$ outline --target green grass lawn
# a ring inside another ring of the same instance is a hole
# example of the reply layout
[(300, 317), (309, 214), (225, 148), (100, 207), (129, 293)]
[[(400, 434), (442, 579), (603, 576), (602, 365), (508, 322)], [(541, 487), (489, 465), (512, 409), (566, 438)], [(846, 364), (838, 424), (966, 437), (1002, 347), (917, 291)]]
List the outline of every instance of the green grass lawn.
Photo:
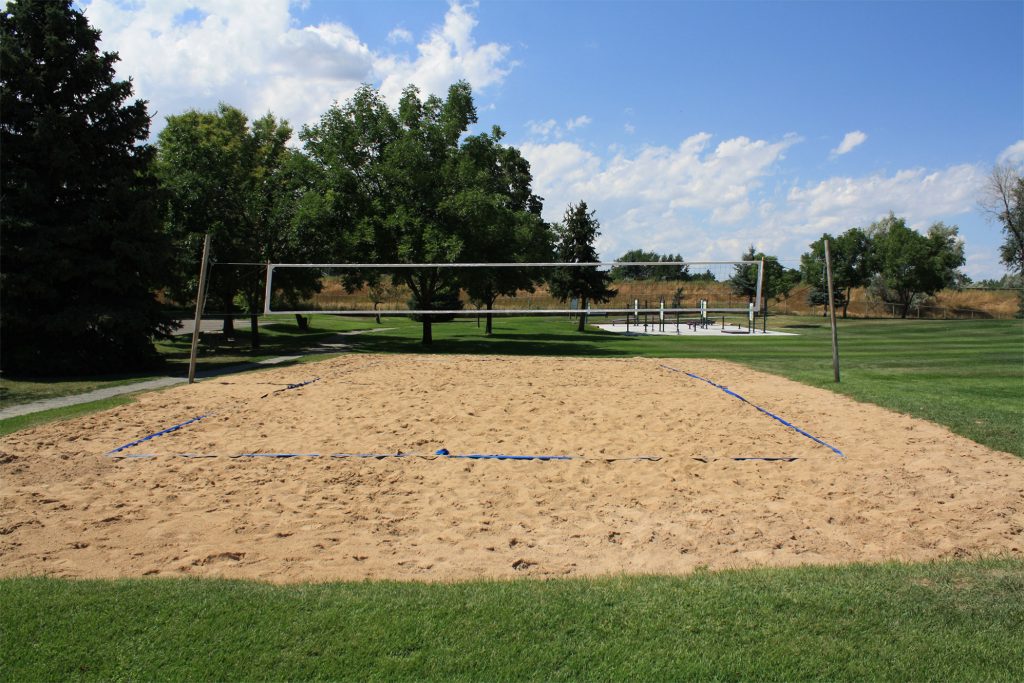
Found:
[(63, 581), (37, 578), (0, 580), (0, 653), (3, 680), (487, 680), (872, 680), (1015, 681), (1024, 673), (1024, 562), (1017, 559), (925, 564), (765, 569), (696, 574), (686, 577), (650, 577), (434, 584), (375, 582), (285, 586), (214, 580)]
[[(233, 342), (222, 341), (215, 346), (203, 345), (196, 364), (200, 371), (230, 367), (284, 355), (297, 354), (338, 332), (371, 329), (376, 326), (373, 319), (355, 320), (324, 316), (317, 328), (305, 333), (298, 331), (293, 317), (275, 317), (270, 325), (261, 328), (260, 347), (254, 350), (250, 345), (250, 334), (247, 327), (238, 330)], [(0, 408), (65, 396), (80, 394), (103, 388), (126, 385), (164, 376), (186, 376), (191, 348), (191, 335), (177, 335), (170, 339), (158, 341), (156, 347), (165, 362), (165, 367), (158, 371), (112, 376), (66, 378), (26, 377), (0, 377)]]
[(0, 378), (0, 408), (49, 399), (85, 393), (98, 389), (131, 384), (159, 376), (151, 373), (117, 377), (67, 378)]
[(133, 395), (125, 394), (95, 401), (51, 409), (8, 418), (0, 421), (0, 436), (8, 434), (37, 425), (59, 420), (68, 419), (130, 403), (134, 401)]

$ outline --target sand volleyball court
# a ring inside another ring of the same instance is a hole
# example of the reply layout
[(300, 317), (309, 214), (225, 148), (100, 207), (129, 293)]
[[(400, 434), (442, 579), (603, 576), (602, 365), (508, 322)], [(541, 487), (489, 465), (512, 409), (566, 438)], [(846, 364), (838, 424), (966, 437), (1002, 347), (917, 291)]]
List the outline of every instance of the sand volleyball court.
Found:
[[(999, 554), (1024, 555), (1024, 460), (983, 447), (936, 425), (726, 362), (688, 359), (581, 359), (521, 357), (349, 355), (317, 363), (224, 377), (144, 395), (134, 404), (0, 438), (0, 574), (80, 577), (219, 576), (283, 582), (375, 578), (436, 581), (482, 578), (575, 576), (617, 573), (686, 573), (692, 569), (940, 558)], [(432, 455), (442, 447), (453, 455), (482, 454), (568, 456), (565, 460), (464, 459)], [(802, 434), (752, 406), (759, 406), (806, 432)], [(704, 380), (726, 387), (748, 400), (747, 404)], [(401, 453), (407, 457), (331, 457)], [(193, 419), (177, 430), (142, 439)]]

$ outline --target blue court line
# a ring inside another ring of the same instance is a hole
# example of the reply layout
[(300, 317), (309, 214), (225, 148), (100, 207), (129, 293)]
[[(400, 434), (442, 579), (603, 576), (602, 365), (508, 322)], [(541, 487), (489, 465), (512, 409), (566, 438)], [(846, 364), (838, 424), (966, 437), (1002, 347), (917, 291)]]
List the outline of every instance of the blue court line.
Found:
[(784, 425), (791, 428), (802, 435), (828, 448), (841, 457), (846, 458), (846, 456), (837, 448), (803, 430), (782, 418), (755, 404), (724, 386), (692, 373), (686, 372), (661, 363), (660, 367), (676, 372), (684, 374), (692, 378), (697, 379), (713, 386), (753, 407), (759, 411), (778, 421)]
[(139, 439), (116, 448), (108, 452), (107, 455), (117, 453), (145, 442), (157, 437), (176, 431), (190, 424), (204, 419), (211, 415), (202, 415), (146, 436)]
[(301, 382), (287, 385), (283, 388), (270, 392), (260, 397), (262, 399), (274, 394), (285, 391), (302, 387), (310, 384), (320, 380), (320, 377), (316, 377), (312, 379), (304, 382)]
[(538, 460), (542, 461), (553, 460), (569, 460), (574, 459), (570, 456), (556, 455), (514, 455), (492, 454), (466, 454), (464, 455), (446, 455), (445, 457), (456, 459), (484, 459), (507, 460)]
[(733, 457), (732, 460), (737, 461), (758, 461), (781, 462), (792, 462), (799, 459), (796, 457)]
[(312, 453), (242, 453), (230, 457), (234, 458), (245, 457), (260, 457), (283, 458), (308, 457), (320, 457), (320, 454)]

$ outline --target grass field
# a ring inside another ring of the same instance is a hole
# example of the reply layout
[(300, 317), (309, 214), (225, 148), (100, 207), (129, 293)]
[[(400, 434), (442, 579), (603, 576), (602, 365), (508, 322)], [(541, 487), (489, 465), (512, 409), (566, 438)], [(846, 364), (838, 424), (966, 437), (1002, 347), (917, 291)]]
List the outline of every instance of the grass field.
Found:
[(487, 582), (440, 585), (389, 582), (284, 586), (223, 581), (178, 580), (72, 581), (21, 579), (0, 581), (0, 646), (3, 680), (687, 680), (1019, 680), (1024, 663), (1024, 561), (986, 560), (973, 562), (702, 572), (686, 577), (623, 577), (594, 580)]
[[(0, 377), (0, 408), (60, 397), (84, 393), (98, 389), (126, 385), (164, 376), (187, 376), (190, 353), (191, 335), (178, 335), (169, 339), (158, 341), (156, 347), (166, 363), (164, 368), (148, 372), (111, 376), (83, 377)], [(285, 355), (296, 354), (339, 332), (372, 328), (374, 321), (337, 319), (329, 320), (322, 315), (322, 323), (315, 329), (305, 333), (299, 332), (292, 316), (280, 320), (291, 320), (292, 324), (279, 323), (261, 329), (259, 349), (251, 349), (249, 342), (248, 327), (240, 327), (233, 343), (221, 342), (215, 347), (203, 345), (197, 364), (199, 371), (219, 369)]]
[[(0, 580), (0, 680), (114, 679), (203, 680), (291, 679), (420, 680), (650, 679), (881, 680), (1019, 680), (1024, 666), (1024, 561), (1007, 558), (925, 564), (765, 569), (674, 577), (624, 577), (595, 580), (490, 582), (436, 585), (379, 582), (278, 586), (241, 582), (184, 580), (68, 581), (32, 578)], [(1024, 456), (1024, 324), (1020, 321), (950, 321), (848, 320), (840, 324), (843, 383), (832, 384), (827, 325), (820, 318), (775, 318), (772, 326), (801, 336), (753, 339), (625, 337), (593, 331), (578, 335), (566, 320), (498, 319), (493, 337), (485, 338), (473, 320), (435, 326), (432, 353), (598, 356), (707, 357), (734, 361), (936, 422), (985, 445)], [(310, 334), (299, 334), (286, 319), (265, 329), (266, 353), (296, 350), (339, 331), (374, 327), (373, 321), (317, 316)], [(383, 321), (388, 330), (358, 337), (357, 352), (422, 353), (417, 323), (394, 318)], [(204, 359), (206, 363), (252, 358), (226, 349)], [(179, 363), (184, 342), (163, 347)]]

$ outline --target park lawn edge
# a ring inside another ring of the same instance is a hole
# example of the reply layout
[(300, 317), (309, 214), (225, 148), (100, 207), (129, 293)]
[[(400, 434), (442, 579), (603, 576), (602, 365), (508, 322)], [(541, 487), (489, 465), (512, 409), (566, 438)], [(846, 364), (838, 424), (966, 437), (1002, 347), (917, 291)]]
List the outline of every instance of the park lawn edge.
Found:
[(0, 579), (0, 648), (4, 680), (105, 679), (213, 680), (276, 679), (421, 680), (707, 679), (822, 680), (1015, 680), (1024, 664), (1024, 559), (997, 556), (986, 559), (701, 571), (682, 576), (618, 575), (596, 578), (425, 583), (385, 581), (284, 584), (218, 579), (161, 579), (73, 580), (39, 577)]
[(95, 401), (50, 409), (7, 418), (0, 421), (0, 436), (5, 436), (21, 430), (39, 426), (44, 424), (81, 417), (105, 410), (135, 402), (136, 398), (139, 394), (149, 392), (136, 392), (129, 394), (123, 394)]

